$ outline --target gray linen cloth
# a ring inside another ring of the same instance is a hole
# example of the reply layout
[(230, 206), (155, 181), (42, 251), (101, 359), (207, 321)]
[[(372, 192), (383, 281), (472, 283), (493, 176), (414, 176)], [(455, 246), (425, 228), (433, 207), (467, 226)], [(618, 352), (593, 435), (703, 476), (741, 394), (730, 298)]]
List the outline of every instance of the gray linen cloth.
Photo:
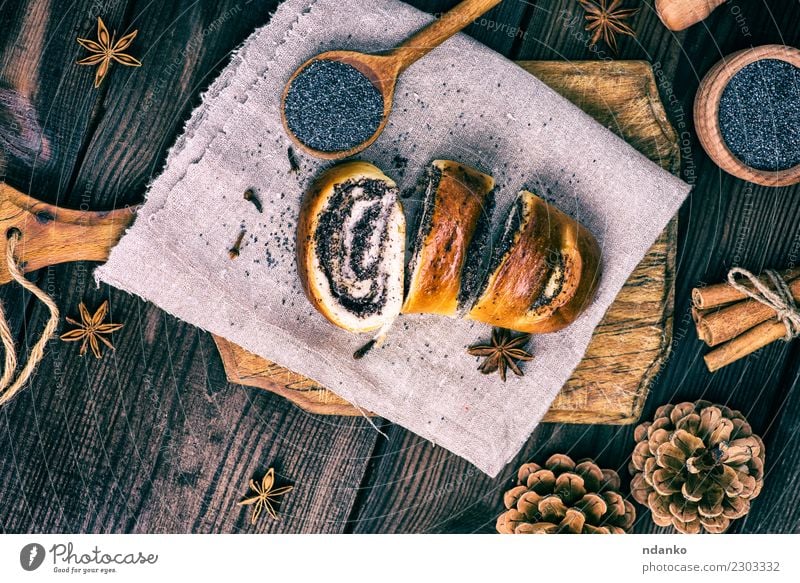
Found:
[[(252, 34), (213, 84), (170, 153), (163, 173), (153, 182), (137, 220), (96, 273), (96, 279), (146, 299), (175, 316), (311, 378), (359, 406), (399, 424), (466, 459), (493, 477), (520, 449), (582, 357), (594, 329), (631, 272), (687, 195), (690, 187), (650, 162), (528, 73), (465, 35), (454, 37), (407, 70), (398, 83), (394, 108), (384, 134), (360, 157), (381, 167), (405, 191), (413, 187), (425, 166), (435, 158), (455, 159), (494, 175), (499, 186), (496, 217), (503, 217), (518, 190), (527, 186), (585, 224), (597, 236), (603, 251), (604, 273), (596, 300), (577, 322), (560, 333), (536, 336), (530, 346), (536, 358), (525, 366), (525, 376), (502, 382), (496, 376), (482, 376), (465, 348), (491, 334), (484, 324), (431, 316), (408, 316), (398, 321), (384, 346), (356, 362), (351, 354), (368, 339), (336, 328), (317, 313), (301, 291), (295, 264), (295, 230), (300, 200), (311, 179), (328, 164), (300, 156), (301, 172), (292, 172), (279, 113), (279, 96), (288, 77), (303, 61), (322, 51), (345, 48), (372, 52), (394, 46), (433, 18), (396, 0), (288, 0), (276, 11), (269, 24)], [(231, 261), (227, 252), (242, 227), (248, 231), (239, 258)], [(263, 202), (263, 214), (241, 195), (252, 187)]]

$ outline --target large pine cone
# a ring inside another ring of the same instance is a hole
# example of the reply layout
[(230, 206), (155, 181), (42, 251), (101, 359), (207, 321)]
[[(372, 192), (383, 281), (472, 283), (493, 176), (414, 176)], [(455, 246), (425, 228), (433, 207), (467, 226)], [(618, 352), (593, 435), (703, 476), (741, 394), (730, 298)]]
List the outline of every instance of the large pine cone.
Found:
[(701, 401), (662, 406), (656, 412), (654, 421), (641, 424), (635, 430), (636, 445), (629, 467), (632, 476), (631, 489), (633, 497), (640, 503), (650, 508), (654, 522), (660, 526), (673, 526), (682, 533), (721, 533), (727, 530), (732, 521), (747, 514), (751, 502), (762, 490), (764, 475), (764, 446), (762, 440), (756, 436), (742, 414), (727, 407)]
[(601, 470), (591, 459), (583, 460), (576, 464), (569, 456), (557, 454), (550, 457), (542, 467), (534, 463), (523, 464), (518, 473), (518, 485), (504, 494), (504, 503), (507, 510), (497, 520), (496, 527), (498, 532), (503, 534), (602, 533), (624, 533), (630, 529), (635, 519), (635, 508), (619, 493), (620, 479), (617, 473), (611, 470)]

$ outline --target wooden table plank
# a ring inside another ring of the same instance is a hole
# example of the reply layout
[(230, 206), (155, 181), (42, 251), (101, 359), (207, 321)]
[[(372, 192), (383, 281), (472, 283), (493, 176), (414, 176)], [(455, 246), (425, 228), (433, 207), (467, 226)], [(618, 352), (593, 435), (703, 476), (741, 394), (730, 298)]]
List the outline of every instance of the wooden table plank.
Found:
[(130, 50), (144, 63), (141, 68), (117, 67), (110, 73), (103, 101), (103, 114), (88, 145), (84, 161), (76, 177), (74, 193), (90, 193), (93, 207), (118, 207), (142, 201), (146, 184), (160, 172), (168, 150), (180, 133), (191, 112), (199, 103), (199, 96), (228, 62), (231, 54), (257, 27), (266, 24), (280, 1), (274, 0), (199, 2), (190, 0), (156, 3), (145, 0), (131, 0), (130, 12), (131, 26), (140, 30)]
[(96, 35), (96, 18), (102, 15), (110, 26), (116, 26), (123, 18), (127, 2), (114, 2), (100, 15), (97, 1), (83, 0), (67, 3), (56, 3), (45, 0), (33, 0), (29, 2), (4, 2), (0, 25), (4, 31), (0, 60), (0, 111), (0, 168), (4, 168), (2, 175), (9, 183), (49, 203), (63, 203), (70, 188), (76, 166), (81, 160), (86, 139), (91, 133), (102, 91), (93, 90), (93, 68), (74, 64), (87, 53), (76, 41), (77, 36)]
[[(111, 291), (112, 319), (127, 324), (115, 337), (118, 350), (97, 362), (91, 355), (79, 359), (76, 345), (55, 343), (38, 374), (48, 385), (37, 383), (6, 408), (0, 443), (6, 453), (0, 463), (4, 529), (15, 531), (164, 532), (309, 531), (318, 533), (343, 529), (374, 440), (374, 431), (364, 419), (323, 422), (283, 403), (282, 399), (227, 384), (211, 337), (136, 299), (122, 309), (121, 292)], [(269, 466), (275, 466), (280, 479), (295, 484), (295, 491), (287, 498), (280, 523), (264, 520), (251, 528), (246, 511), (234, 505), (247, 491), (248, 480), (260, 476)]]
[[(219, 358), (209, 338), (193, 328), (171, 319), (162, 325), (153, 324), (164, 314), (124, 294), (111, 292), (113, 317), (128, 324), (117, 336), (120, 350), (100, 364), (78, 358), (72, 348), (55, 341), (28, 395), (9, 408), (5, 437), (15, 458), (26, 461), (15, 470), (3, 467), (4, 493), (19, 501), (6, 512), (7, 529), (13, 530), (98, 531), (226, 531), (245, 530), (335, 531), (344, 528), (377, 434), (364, 419), (319, 421), (279, 399), (232, 387), (225, 382)], [(256, 27), (265, 23), (275, 2), (263, 2), (244, 7), (238, 2), (217, 3), (210, 10), (192, 1), (158, 5), (148, 2), (133, 3), (128, 11), (141, 31), (131, 50), (146, 63), (141, 69), (116, 68), (106, 81), (102, 116), (97, 120), (69, 201), (94, 208), (115, 207), (140, 200), (146, 181), (160, 169), (166, 148), (170, 146), (204, 86), (213, 80), (231, 52)], [(253, 529), (235, 503), (246, 493), (247, 480), (273, 464), (295, 484), (295, 492), (287, 502), (285, 519), (281, 523), (261, 522)], [(108, 289), (93, 293), (89, 264), (79, 264), (46, 270), (61, 307), (70, 315), (80, 300), (96, 307)], [(18, 442), (14, 437), (24, 433), (30, 408), (41, 410), (40, 438)], [(65, 400), (51, 381), (60, 374), (66, 387), (92, 389)], [(223, 403), (207, 397), (205, 388), (212, 376), (222, 386)], [(36, 306), (27, 339), (34, 338), (44, 312)], [(67, 459), (66, 470), (51, 473), (47, 459)], [(48, 504), (55, 491), (70, 493), (52, 506)], [(145, 381), (147, 395), (132, 397), (126, 386), (138, 393)], [(33, 453), (40, 447), (49, 452), (46, 461)], [(52, 486), (36, 492), (29, 487), (43, 482)], [(191, 52), (192, 39), (203, 39)], [(120, 508), (120, 495), (128, 501)]]
[[(4, 3), (2, 17), (3, 42), (0, 51), (0, 93), (0, 178), (51, 203), (64, 203), (75, 168), (81, 159), (86, 136), (90, 133), (97, 105), (98, 94), (92, 89), (93, 77), (88, 69), (73, 64), (84, 50), (75, 42), (76, 35), (90, 32), (96, 28), (97, 3), (86, 0), (60, 5), (44, 1)], [(37, 484), (46, 488), (50, 464), (58, 462), (44, 456), (37, 440), (38, 418), (31, 419), (38, 411), (25, 410), (15, 420), (8, 409), (2, 411), (3, 429), (0, 438), (7, 443), (9, 455), (0, 460), (0, 491), (10, 504), (21, 505), (21, 521), (13, 522), (14, 510), (4, 513), (3, 530), (17, 530), (31, 524), (33, 513), (23, 491), (8, 486), (19, 481), (22, 470), (29, 470), (30, 485)], [(15, 285), (3, 287), (2, 298), (18, 346), (23, 347), (23, 357), (45, 324), (46, 313)], [(55, 270), (44, 270), (32, 276), (52, 294), (56, 291)], [(126, 4), (121, 1), (102, 15), (110, 21), (121, 20)], [(39, 375), (43, 385), (53, 390), (58, 380)], [(64, 464), (77, 463), (71, 456)]]
[[(67, 197), (76, 166), (80, 162), (86, 137), (90, 133), (98, 104), (98, 93), (92, 89), (93, 79), (90, 68), (77, 66), (73, 63), (85, 52), (75, 40), (78, 35), (96, 31), (97, 1), (81, 0), (68, 4), (36, 0), (28, 2), (5, 2), (0, 13), (0, 30), (5, 31), (0, 38), (0, 179), (49, 203), (62, 204)], [(24, 328), (32, 328), (34, 334), (44, 326), (46, 314), (30, 302), (30, 295), (21, 293), (17, 286), (6, 286), (0, 294), (10, 314), (10, 325), (15, 337), (21, 341)], [(123, 18), (125, 2), (117, 2), (103, 14), (111, 23)], [(40, 272), (32, 277), (37, 280), (43, 276)]]
[(798, 432), (798, 420), (800, 420), (800, 347), (796, 343), (789, 356), (790, 368), (780, 381), (774, 387), (776, 395), (773, 415), (768, 421), (765, 434), (766, 459), (765, 470), (765, 484), (761, 494), (753, 503), (751, 511), (742, 522), (739, 532), (768, 534), (777, 533), (800, 534), (800, 489), (795, 487), (800, 467), (800, 432)]

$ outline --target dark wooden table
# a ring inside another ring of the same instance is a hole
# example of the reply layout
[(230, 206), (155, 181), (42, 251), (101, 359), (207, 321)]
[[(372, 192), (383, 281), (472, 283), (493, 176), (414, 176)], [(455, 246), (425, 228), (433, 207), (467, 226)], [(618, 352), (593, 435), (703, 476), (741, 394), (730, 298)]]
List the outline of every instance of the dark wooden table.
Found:
[[(379, 436), (363, 419), (313, 416), (264, 391), (228, 384), (211, 337), (140, 300), (93, 282), (90, 264), (69, 264), (41, 270), (30, 277), (53, 295), (64, 314), (75, 317), (80, 300), (93, 308), (109, 297), (114, 320), (126, 325), (115, 337), (118, 349), (101, 360), (79, 357), (76, 345), (53, 341), (30, 387), (0, 412), (0, 531), (9, 532), (490, 532), (517, 463), (559, 452), (596, 457), (603, 466), (619, 469), (626, 482), (633, 426), (541, 425), (516, 460), (496, 479), (487, 478), (464, 461), (395, 425), (381, 424), (389, 439)], [(246, 35), (267, 22), (276, 0), (76, 0), (72, 2), (0, 0), (0, 173), (8, 183), (39, 198), (65, 207), (100, 210), (139, 202), (199, 97)], [(800, 262), (800, 188), (769, 189), (742, 182), (720, 171), (696, 144), (691, 121), (692, 101), (701, 76), (725, 54), (765, 42), (800, 46), (800, 3), (794, 0), (733, 1), (690, 30), (674, 34), (661, 25), (650, 1), (627, 1), (642, 6), (633, 23), (637, 38), (621, 37), (618, 59), (646, 59), (658, 68), (663, 101), (683, 141), (683, 177), (696, 187), (681, 211), (674, 349), (648, 398), (646, 418), (662, 403), (705, 398), (742, 410), (767, 443), (767, 473), (765, 490), (733, 532), (800, 532), (800, 342), (778, 343), (713, 375), (706, 372), (689, 312), (689, 290), (698, 283), (720, 281), (733, 264), (754, 270)], [(576, 0), (507, 0), (467, 32), (512, 59), (596, 59), (586, 36), (569, 15), (583, 17)], [(86, 52), (74, 41), (79, 35), (93, 38), (97, 15), (116, 31), (140, 30), (130, 52), (145, 62), (139, 70), (116, 65), (99, 90), (93, 89), (93, 69), (73, 65)], [(272, 467), (295, 488), (280, 508), (281, 521), (263, 520), (251, 527), (248, 513), (237, 506), (249, 479)], [(12, 283), (0, 291), (19, 346), (30, 346), (38, 337), (48, 314), (40, 304)], [(451, 7), (455, 0), (411, 2), (433, 13)], [(648, 512), (639, 507), (637, 532), (655, 532)]]

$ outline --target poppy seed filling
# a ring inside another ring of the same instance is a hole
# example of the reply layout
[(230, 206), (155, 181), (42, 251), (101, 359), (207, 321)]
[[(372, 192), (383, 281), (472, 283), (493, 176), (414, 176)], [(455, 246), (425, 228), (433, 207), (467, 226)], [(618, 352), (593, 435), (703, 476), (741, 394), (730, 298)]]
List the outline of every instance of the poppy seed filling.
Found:
[(506, 220), (505, 227), (495, 243), (484, 280), (481, 286), (481, 295), (488, 285), (490, 277), (498, 268), (503, 260), (510, 251), (522, 224), (522, 219), (525, 212), (524, 200), (520, 197), (515, 202), (510, 211)]
[(565, 276), (565, 266), (563, 254), (557, 250), (551, 249), (547, 251), (547, 261), (550, 268), (550, 276), (543, 290), (530, 307), (531, 311), (539, 308), (550, 304), (563, 288)]
[[(489, 262), (488, 269), (481, 284), (479, 295), (483, 295), (488, 287), (491, 276), (495, 273), (512, 249), (520, 233), (528, 222), (537, 219), (527, 216), (526, 204), (523, 197), (519, 197), (510, 210), (505, 222), (505, 226), (501, 234), (497, 239)], [(549, 275), (544, 286), (536, 298), (531, 302), (529, 310), (533, 311), (550, 304), (561, 292), (564, 285), (566, 269), (564, 257), (560, 250), (556, 249), (543, 250), (546, 255), (546, 261), (549, 271)]]
[(364, 179), (338, 184), (320, 216), (314, 235), (318, 260), (330, 288), (331, 294), (344, 309), (358, 317), (363, 318), (379, 313), (387, 304), (387, 284), (390, 274), (383, 264), (389, 242), (389, 231), (394, 208), (397, 200), (397, 190), (380, 181)]
[(435, 195), (441, 179), (441, 171), (433, 166), (425, 175), (425, 187), (423, 195), (422, 208), (415, 216), (415, 220), (411, 232), (416, 233), (410, 247), (410, 260), (407, 266), (405, 281), (405, 292), (408, 293), (413, 273), (419, 263), (425, 240), (431, 231), (435, 204)]
[(457, 299), (459, 308), (469, 307), (474, 301), (477, 295), (485, 269), (489, 248), (491, 244), (491, 222), (495, 205), (494, 192), (487, 194), (471, 241), (466, 252), (466, 258), (462, 270), (462, 282)]
[[(484, 275), (488, 252), (491, 242), (491, 220), (495, 205), (494, 193), (490, 192), (486, 196), (471, 239), (467, 247), (465, 258), (461, 271), (461, 284), (458, 291), (457, 304), (459, 309), (468, 308), (474, 301)], [(413, 273), (416, 269), (423, 251), (425, 241), (429, 236), (433, 227), (433, 219), (436, 208), (436, 199), (442, 178), (442, 170), (433, 165), (427, 172), (424, 180), (423, 207), (416, 217), (416, 223), (411, 231), (417, 233), (411, 243), (410, 256), (405, 280), (406, 284), (406, 293), (408, 293)], [(475, 183), (473, 190), (477, 191), (480, 187)]]

